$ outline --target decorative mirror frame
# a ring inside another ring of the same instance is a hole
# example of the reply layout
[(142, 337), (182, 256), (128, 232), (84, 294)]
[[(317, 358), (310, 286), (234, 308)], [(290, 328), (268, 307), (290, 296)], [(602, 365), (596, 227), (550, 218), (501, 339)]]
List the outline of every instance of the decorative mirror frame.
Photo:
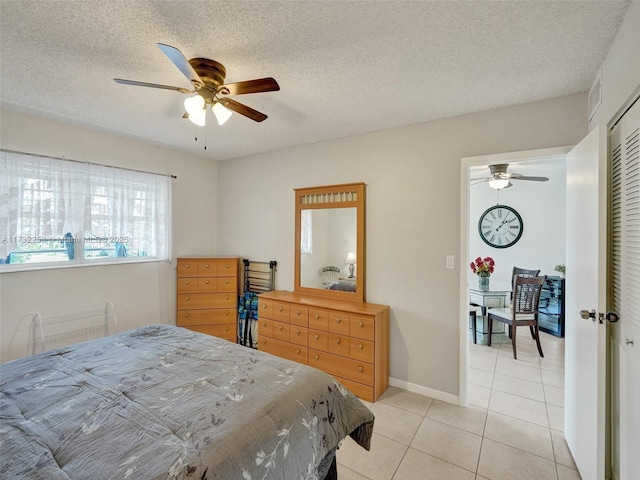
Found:
[[(352, 183), (346, 184), (301, 188), (295, 189), (295, 243), (294, 253), (295, 259), (294, 292), (361, 303), (365, 301), (365, 183)], [(307, 287), (301, 286), (301, 214), (303, 210), (314, 209), (349, 208), (347, 207), (355, 207), (357, 224), (356, 255), (356, 292), (349, 292)]]

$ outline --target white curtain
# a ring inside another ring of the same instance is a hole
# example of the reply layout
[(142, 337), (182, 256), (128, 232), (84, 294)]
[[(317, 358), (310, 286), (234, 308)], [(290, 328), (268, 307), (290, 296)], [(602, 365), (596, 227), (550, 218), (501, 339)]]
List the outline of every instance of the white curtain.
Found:
[(76, 261), (93, 258), (89, 253), (92, 247), (96, 250), (102, 249), (102, 259), (107, 251), (114, 252), (114, 245), (119, 244), (122, 255), (110, 254), (106, 256), (147, 256), (163, 259), (170, 258), (171, 220), (171, 190), (169, 177), (153, 174), (12, 152), (2, 151), (0, 161), (0, 258), (5, 259), (12, 251), (45, 249), (55, 245), (65, 245), (64, 238), (73, 235)]

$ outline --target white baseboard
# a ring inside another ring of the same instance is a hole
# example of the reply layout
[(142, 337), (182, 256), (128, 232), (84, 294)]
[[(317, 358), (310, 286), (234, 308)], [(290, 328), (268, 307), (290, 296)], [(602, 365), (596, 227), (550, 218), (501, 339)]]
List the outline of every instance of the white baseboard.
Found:
[(442, 401), (456, 405), (459, 405), (459, 397), (448, 393), (426, 387), (391, 377), (390, 376), (389, 381), (390, 386), (392, 386), (433, 398)]

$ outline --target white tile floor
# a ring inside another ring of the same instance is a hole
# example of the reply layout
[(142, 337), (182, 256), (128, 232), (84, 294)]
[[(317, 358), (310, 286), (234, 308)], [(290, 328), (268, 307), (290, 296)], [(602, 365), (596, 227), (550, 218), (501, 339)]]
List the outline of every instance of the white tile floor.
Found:
[(540, 358), (527, 328), (518, 329), (518, 360), (513, 360), (511, 343), (495, 344), (491, 346), (470, 343), (470, 407), (464, 408), (390, 386), (375, 404), (367, 404), (376, 416), (371, 452), (367, 452), (349, 438), (343, 443), (337, 455), (339, 480), (527, 480), (559, 480), (580, 479), (563, 434), (564, 360), (564, 340), (542, 333), (541, 341), (545, 357)]

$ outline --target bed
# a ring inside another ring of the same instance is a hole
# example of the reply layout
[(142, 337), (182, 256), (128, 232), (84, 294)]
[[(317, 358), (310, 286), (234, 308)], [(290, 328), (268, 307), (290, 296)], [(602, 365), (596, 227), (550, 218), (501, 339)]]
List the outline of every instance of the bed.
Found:
[(375, 417), (358, 399), (328, 375), (315, 369), (213, 337), (168, 325), (151, 325), (145, 327), (5, 363), (0, 368), (0, 477), (40, 479), (195, 479), (286, 480), (336, 478), (335, 453), (342, 439), (349, 435), (368, 451)]

